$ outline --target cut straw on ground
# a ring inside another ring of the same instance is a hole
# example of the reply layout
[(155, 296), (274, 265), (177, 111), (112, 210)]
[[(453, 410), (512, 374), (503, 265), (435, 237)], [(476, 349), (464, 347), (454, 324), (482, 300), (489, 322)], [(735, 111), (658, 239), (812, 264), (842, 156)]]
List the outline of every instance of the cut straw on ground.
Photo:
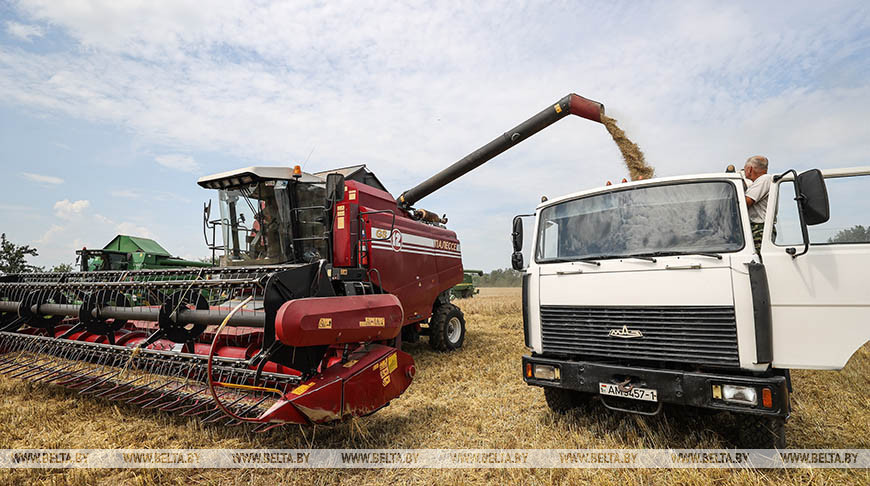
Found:
[[(648, 418), (609, 412), (598, 405), (560, 417), (548, 411), (540, 389), (523, 384), (520, 359), (524, 352), (519, 289), (482, 289), (480, 296), (454, 301), (465, 311), (469, 331), (461, 351), (445, 355), (431, 351), (424, 337), (420, 343), (405, 346), (417, 362), (418, 373), (409, 390), (389, 406), (371, 416), (332, 427), (288, 427), (257, 435), (242, 427), (226, 429), (193, 420), (82, 396), (57, 387), (29, 384), (4, 377), (0, 381), (0, 443), (5, 448), (418, 448), (731, 448), (728, 417), (693, 416), (682, 411), (667, 410), (663, 416)], [(344, 484), (356, 486), (367, 484), (591, 484), (628, 486), (653, 484), (736, 485), (870, 484), (870, 473), (861, 471), (809, 469), (762, 471), (740, 470), (566, 470), (528, 469), (506, 470), (167, 470), (0, 470), (0, 484), (265, 484)], [(787, 427), (790, 448), (868, 448), (870, 424), (870, 347), (864, 346), (841, 372), (794, 370), (793, 413)]]

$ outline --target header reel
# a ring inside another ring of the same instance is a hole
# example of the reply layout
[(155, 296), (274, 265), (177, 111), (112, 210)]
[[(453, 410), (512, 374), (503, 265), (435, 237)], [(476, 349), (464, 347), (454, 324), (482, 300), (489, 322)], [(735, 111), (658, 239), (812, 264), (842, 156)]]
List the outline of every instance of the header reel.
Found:
[[(276, 339), (276, 325), (282, 332), (319, 333), (323, 330), (300, 330), (291, 323), (275, 322), (281, 307), (294, 300), (297, 309), (311, 298), (349, 299), (334, 293), (323, 262), (297, 265), (49, 274), (17, 274), (0, 277), (0, 372), (19, 379), (58, 384), (88, 394), (127, 402), (231, 424), (256, 421), (262, 429), (285, 423), (327, 423), (373, 412), (401, 394), (411, 381), (413, 361), (408, 355), (388, 346), (372, 343), (396, 337), (377, 330), (348, 341), (339, 336), (325, 344), (309, 346), (289, 346)], [(361, 312), (378, 312), (376, 295)], [(376, 380), (382, 389), (372, 400), (370, 384)], [(389, 370), (386, 381), (378, 365), (382, 361)], [(303, 337), (300, 342), (322, 342)]]

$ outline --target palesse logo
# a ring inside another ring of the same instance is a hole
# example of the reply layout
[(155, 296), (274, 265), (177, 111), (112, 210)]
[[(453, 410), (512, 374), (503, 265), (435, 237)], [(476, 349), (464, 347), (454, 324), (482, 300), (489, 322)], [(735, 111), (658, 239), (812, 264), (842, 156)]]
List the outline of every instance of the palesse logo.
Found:
[(435, 240), (435, 248), (437, 249), (453, 251), (459, 251), (459, 244), (455, 242), (446, 241), (442, 240)]

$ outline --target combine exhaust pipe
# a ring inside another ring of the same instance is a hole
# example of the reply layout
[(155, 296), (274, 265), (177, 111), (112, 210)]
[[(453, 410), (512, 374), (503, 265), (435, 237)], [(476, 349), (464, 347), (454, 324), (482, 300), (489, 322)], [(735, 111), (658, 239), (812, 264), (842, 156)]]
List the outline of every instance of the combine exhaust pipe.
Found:
[(597, 122), (602, 123), (601, 117), (604, 110), (603, 104), (582, 97), (572, 93), (512, 129), (433, 176), (409, 190), (405, 191), (397, 200), (400, 207), (407, 210), (420, 200), (446, 185), (504, 152), (559, 120), (570, 114), (575, 115)]

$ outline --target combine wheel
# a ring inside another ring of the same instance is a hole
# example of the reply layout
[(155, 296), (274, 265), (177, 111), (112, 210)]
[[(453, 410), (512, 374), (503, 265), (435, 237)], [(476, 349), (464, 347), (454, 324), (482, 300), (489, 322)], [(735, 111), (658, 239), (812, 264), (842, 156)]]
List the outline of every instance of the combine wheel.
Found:
[(456, 306), (452, 304), (442, 304), (436, 308), (429, 325), (430, 331), (429, 341), (432, 348), (437, 351), (451, 351), (459, 349), (463, 345), (465, 334), (465, 320), (462, 311)]

